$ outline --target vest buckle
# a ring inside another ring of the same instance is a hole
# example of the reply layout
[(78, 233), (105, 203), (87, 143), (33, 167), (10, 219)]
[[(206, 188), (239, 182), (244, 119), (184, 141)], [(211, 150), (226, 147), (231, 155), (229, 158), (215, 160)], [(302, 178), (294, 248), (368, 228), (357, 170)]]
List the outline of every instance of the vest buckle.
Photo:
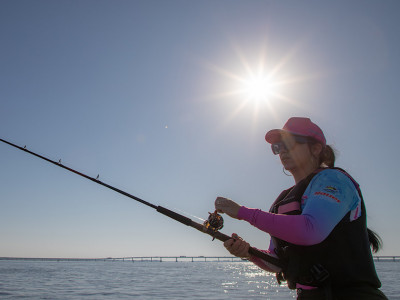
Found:
[(330, 275), (328, 271), (320, 264), (316, 264), (312, 266), (310, 271), (312, 276), (317, 283), (320, 284), (321, 284), (327, 281)]

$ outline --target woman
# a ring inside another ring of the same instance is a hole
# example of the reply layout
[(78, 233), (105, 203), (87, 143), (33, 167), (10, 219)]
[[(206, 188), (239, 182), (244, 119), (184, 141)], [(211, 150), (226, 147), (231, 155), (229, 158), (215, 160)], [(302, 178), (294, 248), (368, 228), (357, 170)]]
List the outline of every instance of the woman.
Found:
[(321, 129), (308, 118), (293, 117), (288, 120), (282, 129), (271, 130), (266, 135), (266, 141), (271, 144), (272, 152), (279, 155), (283, 168), (292, 174), (295, 182), (294, 186), (282, 192), (274, 202), (269, 212), (242, 206), (227, 198), (218, 197), (215, 202), (216, 210), (237, 219), (246, 221), (271, 235), (270, 248), (265, 252), (279, 258), (286, 266), (281, 269), (249, 254), (249, 244), (235, 234), (223, 244), (232, 255), (248, 259), (265, 270), (277, 273), (278, 282), (286, 280), (290, 289), (297, 289), (298, 299), (387, 299), (379, 289), (381, 285), (376, 273), (370, 247), (376, 252), (380, 246), (380, 238), (366, 227), (366, 212), (360, 189), (354, 179), (342, 169), (334, 168), (335, 156), (331, 147), (327, 145), (325, 137)]

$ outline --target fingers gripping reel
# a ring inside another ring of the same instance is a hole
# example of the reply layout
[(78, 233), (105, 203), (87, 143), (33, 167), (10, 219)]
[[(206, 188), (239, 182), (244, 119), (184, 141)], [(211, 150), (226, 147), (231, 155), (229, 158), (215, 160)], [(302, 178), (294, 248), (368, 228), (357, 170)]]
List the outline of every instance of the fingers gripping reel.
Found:
[[(204, 221), (203, 225), (206, 230), (209, 229), (213, 231), (215, 233), (219, 230), (223, 228), (223, 224), (224, 222), (222, 216), (218, 214), (216, 210), (212, 213), (209, 212), (209, 216), (207, 220), (205, 221)], [(215, 238), (216, 237), (213, 237), (213, 241)]]

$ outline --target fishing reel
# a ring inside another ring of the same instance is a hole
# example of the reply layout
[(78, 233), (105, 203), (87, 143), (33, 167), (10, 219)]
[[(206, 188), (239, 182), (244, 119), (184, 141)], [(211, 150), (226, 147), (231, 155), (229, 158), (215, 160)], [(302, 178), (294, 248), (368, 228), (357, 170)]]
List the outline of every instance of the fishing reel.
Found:
[[(221, 215), (217, 213), (216, 209), (213, 214), (209, 212), (209, 216), (207, 220), (204, 221), (203, 225), (206, 230), (209, 229), (213, 231), (215, 233), (219, 230), (223, 228), (223, 223), (224, 223), (223, 219)], [(215, 238), (214, 236), (213, 241)]]

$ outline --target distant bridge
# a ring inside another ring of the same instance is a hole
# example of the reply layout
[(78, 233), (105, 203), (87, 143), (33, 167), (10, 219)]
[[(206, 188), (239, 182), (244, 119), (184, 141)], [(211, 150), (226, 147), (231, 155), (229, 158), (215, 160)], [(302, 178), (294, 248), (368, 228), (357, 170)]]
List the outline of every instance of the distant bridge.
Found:
[[(188, 261), (195, 262), (199, 261), (210, 262), (233, 262), (248, 261), (237, 257), (227, 256), (150, 256), (142, 257), (138, 256), (136, 257), (109, 258), (106, 260), (121, 261), (130, 261), (134, 262), (139, 261), (143, 262), (147, 261), (154, 262), (173, 261), (177, 262), (182, 261)], [(389, 261), (400, 262), (400, 256), (373, 256), (375, 261)]]
[(375, 261), (400, 261), (400, 256), (373, 256)]
[(231, 256), (135, 256), (133, 257), (115, 257), (101, 258), (43, 258), (21, 257), (0, 257), (0, 261), (9, 260), (18, 260), (41, 261), (121, 261), (144, 262), (169, 262), (167, 261), (184, 262), (186, 261), (191, 262), (237, 262), (244, 261), (240, 258)]
[[(247, 261), (237, 257), (229, 256), (133, 256), (131, 257), (121, 257), (115, 258), (111, 257), (105, 258), (40, 258), (18, 257), (0, 257), (0, 261), (5, 260), (19, 260), (42, 261), (120, 261), (143, 262), (208, 262), (238, 262)], [(378, 262), (400, 262), (400, 256), (373, 256), (374, 260)]]
[(163, 262), (172, 261), (179, 262), (179, 261), (183, 262), (187, 261), (196, 262), (200, 261), (207, 262), (223, 262), (223, 261), (227, 262), (244, 261), (240, 258), (231, 256), (153, 256), (143, 257), (137, 256), (139, 257), (133, 257), (111, 258), (107, 258), (113, 260), (131, 261), (133, 262), (138, 261), (145, 262), (143, 261), (158, 262)]

